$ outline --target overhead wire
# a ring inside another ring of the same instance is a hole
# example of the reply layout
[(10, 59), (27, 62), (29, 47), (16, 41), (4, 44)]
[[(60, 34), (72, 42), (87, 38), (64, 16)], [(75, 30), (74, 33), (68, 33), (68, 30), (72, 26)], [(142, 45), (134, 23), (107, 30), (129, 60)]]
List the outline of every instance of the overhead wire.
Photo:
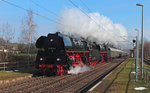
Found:
[[(96, 23), (99, 28), (102, 27), (102, 29), (103, 29), (108, 32), (108, 35), (109, 33), (112, 37), (112, 34), (111, 34), (106, 30), (105, 29), (103, 26), (101, 26), (92, 18), (80, 8), (71, 0), (67, 0), (71, 3), (83, 13), (94, 22)], [(84, 4), (91, 12), (90, 8), (88, 8), (88, 7), (83, 1), (79, 0), (83, 3), (84, 3)], [(120, 37), (121, 38), (125, 40), (124, 38)]]
[(48, 12), (53, 14), (54, 15), (58, 17), (61, 17), (59, 16), (54, 12), (53, 12), (46, 8), (40, 5), (34, 1), (33, 0), (29, 0), (29, 1), (37, 6), (42, 9)]
[[(33, 14), (38, 16), (42, 18), (50, 21), (58, 24), (63, 27), (70, 27), (70, 26), (63, 24), (54, 20), (40, 14), (36, 12), (34, 12), (32, 11)], [(29, 12), (27, 11), (31, 11), (20, 6), (5, 0), (0, 0), (8, 4), (23, 10)]]
[(89, 12), (92, 12), (90, 8), (81, 0), (79, 1), (86, 7)]
[[(63, 25), (64, 27), (64, 25), (56, 21), (45, 16), (40, 14), (33, 11), (32, 12), (33, 14), (38, 16), (42, 18), (50, 21), (56, 23), (60, 25)], [(20, 6), (5, 0), (0, 0), (8, 4), (23, 10), (28, 12), (31, 11)]]
[[(100, 28), (100, 25), (92, 18), (80, 8), (71, 0), (67, 0), (71, 3), (77, 8), (84, 14), (94, 22), (96, 23), (99, 28)], [(103, 26), (102, 28), (105, 30)]]
[[(92, 12), (90, 8), (81, 0), (79, 1), (86, 7), (88, 11)], [(125, 39), (125, 38), (120, 36), (120, 38), (121, 38), (126, 41), (129, 42), (131, 42), (129, 40)], [(103, 29), (105, 30), (104, 27)], [(99, 25), (99, 24), (98, 23), (98, 25)]]
[[(70, 27), (70, 26), (63, 24), (49, 18), (38, 13), (32, 11), (33, 14), (38, 16), (42, 18), (50, 21), (58, 24), (62, 27)], [(23, 10), (29, 12), (27, 11), (31, 11), (20, 6), (5, 0), (0, 0), (8, 4)], [(73, 27), (72, 26), (72, 28), (73, 28)]]
[(71, 0), (67, 0), (71, 3), (83, 13), (89, 18), (91, 19), (91, 17), (80, 8)]
[[(100, 25), (91, 17), (80, 8), (71, 0), (67, 0), (71, 3), (77, 8), (84, 14), (93, 21), (93, 22), (97, 24), (100, 29)], [(103, 29), (104, 29), (104, 28), (103, 27)]]
[[(79, 1), (87, 8), (89, 12), (92, 12), (90, 8), (81, 0)], [(100, 28), (101, 27), (94, 19), (90, 17), (98, 26)], [(94, 16), (96, 17), (95, 14)], [(102, 28), (105, 30), (103, 27)], [(83, 12), (84, 12), (84, 11), (83, 10)]]
[[(45, 19), (58, 24), (64, 26), (66, 25), (63, 25), (63, 24), (56, 21), (47, 17), (40, 14), (32, 11), (33, 14)], [(20, 6), (5, 0), (0, 0), (8, 4), (16, 7), (23, 10), (29, 12), (27, 11), (31, 11)], [(86, 13), (80, 8), (71, 0), (69, 0), (76, 8), (80, 9), (80, 11), (86, 15), (86, 16), (92, 20), (99, 26), (100, 25), (96, 22), (94, 21), (96, 20), (94, 20)], [(57, 16), (59, 16), (53, 12), (50, 11), (44, 7), (43, 7), (36, 3), (32, 0), (30, 0), (30, 1), (41, 8), (42, 8), (47, 11), (52, 13)], [(86, 4), (82, 1), (83, 0), (79, 0), (83, 3), (84, 3), (84, 4), (88, 9), (88, 10), (90, 10), (91, 12), (90, 8), (87, 7), (89, 6), (86, 6)], [(103, 29), (105, 30), (104, 27)]]
[[(71, 3), (83, 13), (94, 22), (96, 23), (99, 28), (101, 27), (95, 20), (86, 13), (80, 8), (71, 0), (67, 0)], [(85, 4), (85, 3), (83, 4), (87, 7)], [(105, 30), (103, 27), (102, 28)], [(83, 2), (83, 1), (82, 0), (82, 2)], [(89, 9), (89, 8), (88, 7), (88, 9)], [(90, 9), (90, 11), (91, 11), (91, 10)]]
[[(46, 11), (51, 13), (59, 18), (63, 18), (59, 16), (54, 12), (53, 12), (42, 6), (32, 0), (29, 0), (29, 1), (42, 9), (44, 9)], [(64, 24), (62, 25), (65, 27), (69, 27), (71, 26), (66, 25)], [(73, 28), (75, 27), (71, 27), (72, 29)], [(61, 20), (56, 20), (59, 21)]]

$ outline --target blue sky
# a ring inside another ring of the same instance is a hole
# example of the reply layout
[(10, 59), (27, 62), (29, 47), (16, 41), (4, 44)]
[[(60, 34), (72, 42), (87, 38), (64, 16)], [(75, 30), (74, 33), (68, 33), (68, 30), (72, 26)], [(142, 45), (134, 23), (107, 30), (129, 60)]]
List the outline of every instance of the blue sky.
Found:
[[(137, 29), (141, 30), (141, 7), (135, 5), (138, 3), (144, 4), (144, 34), (146, 39), (150, 40), (150, 10), (149, 12), (150, 6), (150, 0), (82, 0), (88, 7), (89, 9), (90, 7), (91, 12), (99, 12), (100, 14), (105, 16), (109, 18), (114, 23), (122, 24), (127, 30), (129, 34), (130, 39), (134, 38), (136, 33), (137, 32), (133, 30), (136, 28), (139, 28)], [(44, 7), (49, 10), (57, 14), (57, 16), (41, 8), (34, 4), (29, 0), (5, 0), (27, 9), (32, 9), (33, 11), (45, 16), (53, 20), (56, 20), (56, 17), (59, 16), (60, 12), (64, 9), (66, 8), (70, 8), (75, 7), (68, 1), (70, 0), (31, 0), (33, 1)], [(7, 22), (8, 21), (16, 30), (15, 34), (17, 38), (18, 34), (19, 35), (21, 28), (21, 21), (23, 17), (27, 15), (27, 12), (25, 11), (8, 4), (0, 0), (0, 25)], [(39, 36), (42, 35), (47, 35), (47, 33), (56, 31), (54, 27), (53, 26), (54, 24), (55, 23), (40, 17), (36, 15), (34, 15), (34, 24), (35, 22), (38, 26), (38, 28), (36, 29)], [(72, 0), (74, 3), (84, 11), (88, 13), (89, 13), (88, 9), (82, 4), (80, 0)], [(17, 41), (17, 40), (18, 39), (14, 40)]]

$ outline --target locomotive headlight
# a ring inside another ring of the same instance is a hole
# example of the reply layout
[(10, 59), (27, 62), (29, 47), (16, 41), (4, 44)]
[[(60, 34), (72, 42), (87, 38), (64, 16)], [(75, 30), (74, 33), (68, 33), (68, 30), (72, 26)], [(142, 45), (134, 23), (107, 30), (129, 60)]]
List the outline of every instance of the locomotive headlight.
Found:
[(58, 61), (60, 61), (60, 58), (55, 59)]
[(51, 39), (50, 38), (50, 42), (53, 42), (55, 40)]
[(43, 58), (40, 58), (40, 61), (43, 61)]

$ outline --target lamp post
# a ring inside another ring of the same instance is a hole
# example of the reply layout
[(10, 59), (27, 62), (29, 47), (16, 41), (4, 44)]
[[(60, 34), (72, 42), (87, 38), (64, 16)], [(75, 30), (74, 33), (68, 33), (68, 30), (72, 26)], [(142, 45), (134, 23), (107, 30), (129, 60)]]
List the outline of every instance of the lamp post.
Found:
[(141, 34), (141, 78), (143, 78), (143, 9), (144, 5), (140, 4), (136, 4), (137, 6), (141, 6), (142, 8), (142, 21)]

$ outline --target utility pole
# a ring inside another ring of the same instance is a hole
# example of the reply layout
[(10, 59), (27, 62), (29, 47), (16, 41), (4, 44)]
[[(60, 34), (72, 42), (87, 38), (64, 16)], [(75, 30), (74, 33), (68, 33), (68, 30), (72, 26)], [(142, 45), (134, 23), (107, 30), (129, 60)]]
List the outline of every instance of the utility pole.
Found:
[(137, 6), (141, 6), (142, 8), (142, 21), (141, 34), (141, 77), (143, 80), (143, 9), (144, 5), (140, 4), (136, 4)]

